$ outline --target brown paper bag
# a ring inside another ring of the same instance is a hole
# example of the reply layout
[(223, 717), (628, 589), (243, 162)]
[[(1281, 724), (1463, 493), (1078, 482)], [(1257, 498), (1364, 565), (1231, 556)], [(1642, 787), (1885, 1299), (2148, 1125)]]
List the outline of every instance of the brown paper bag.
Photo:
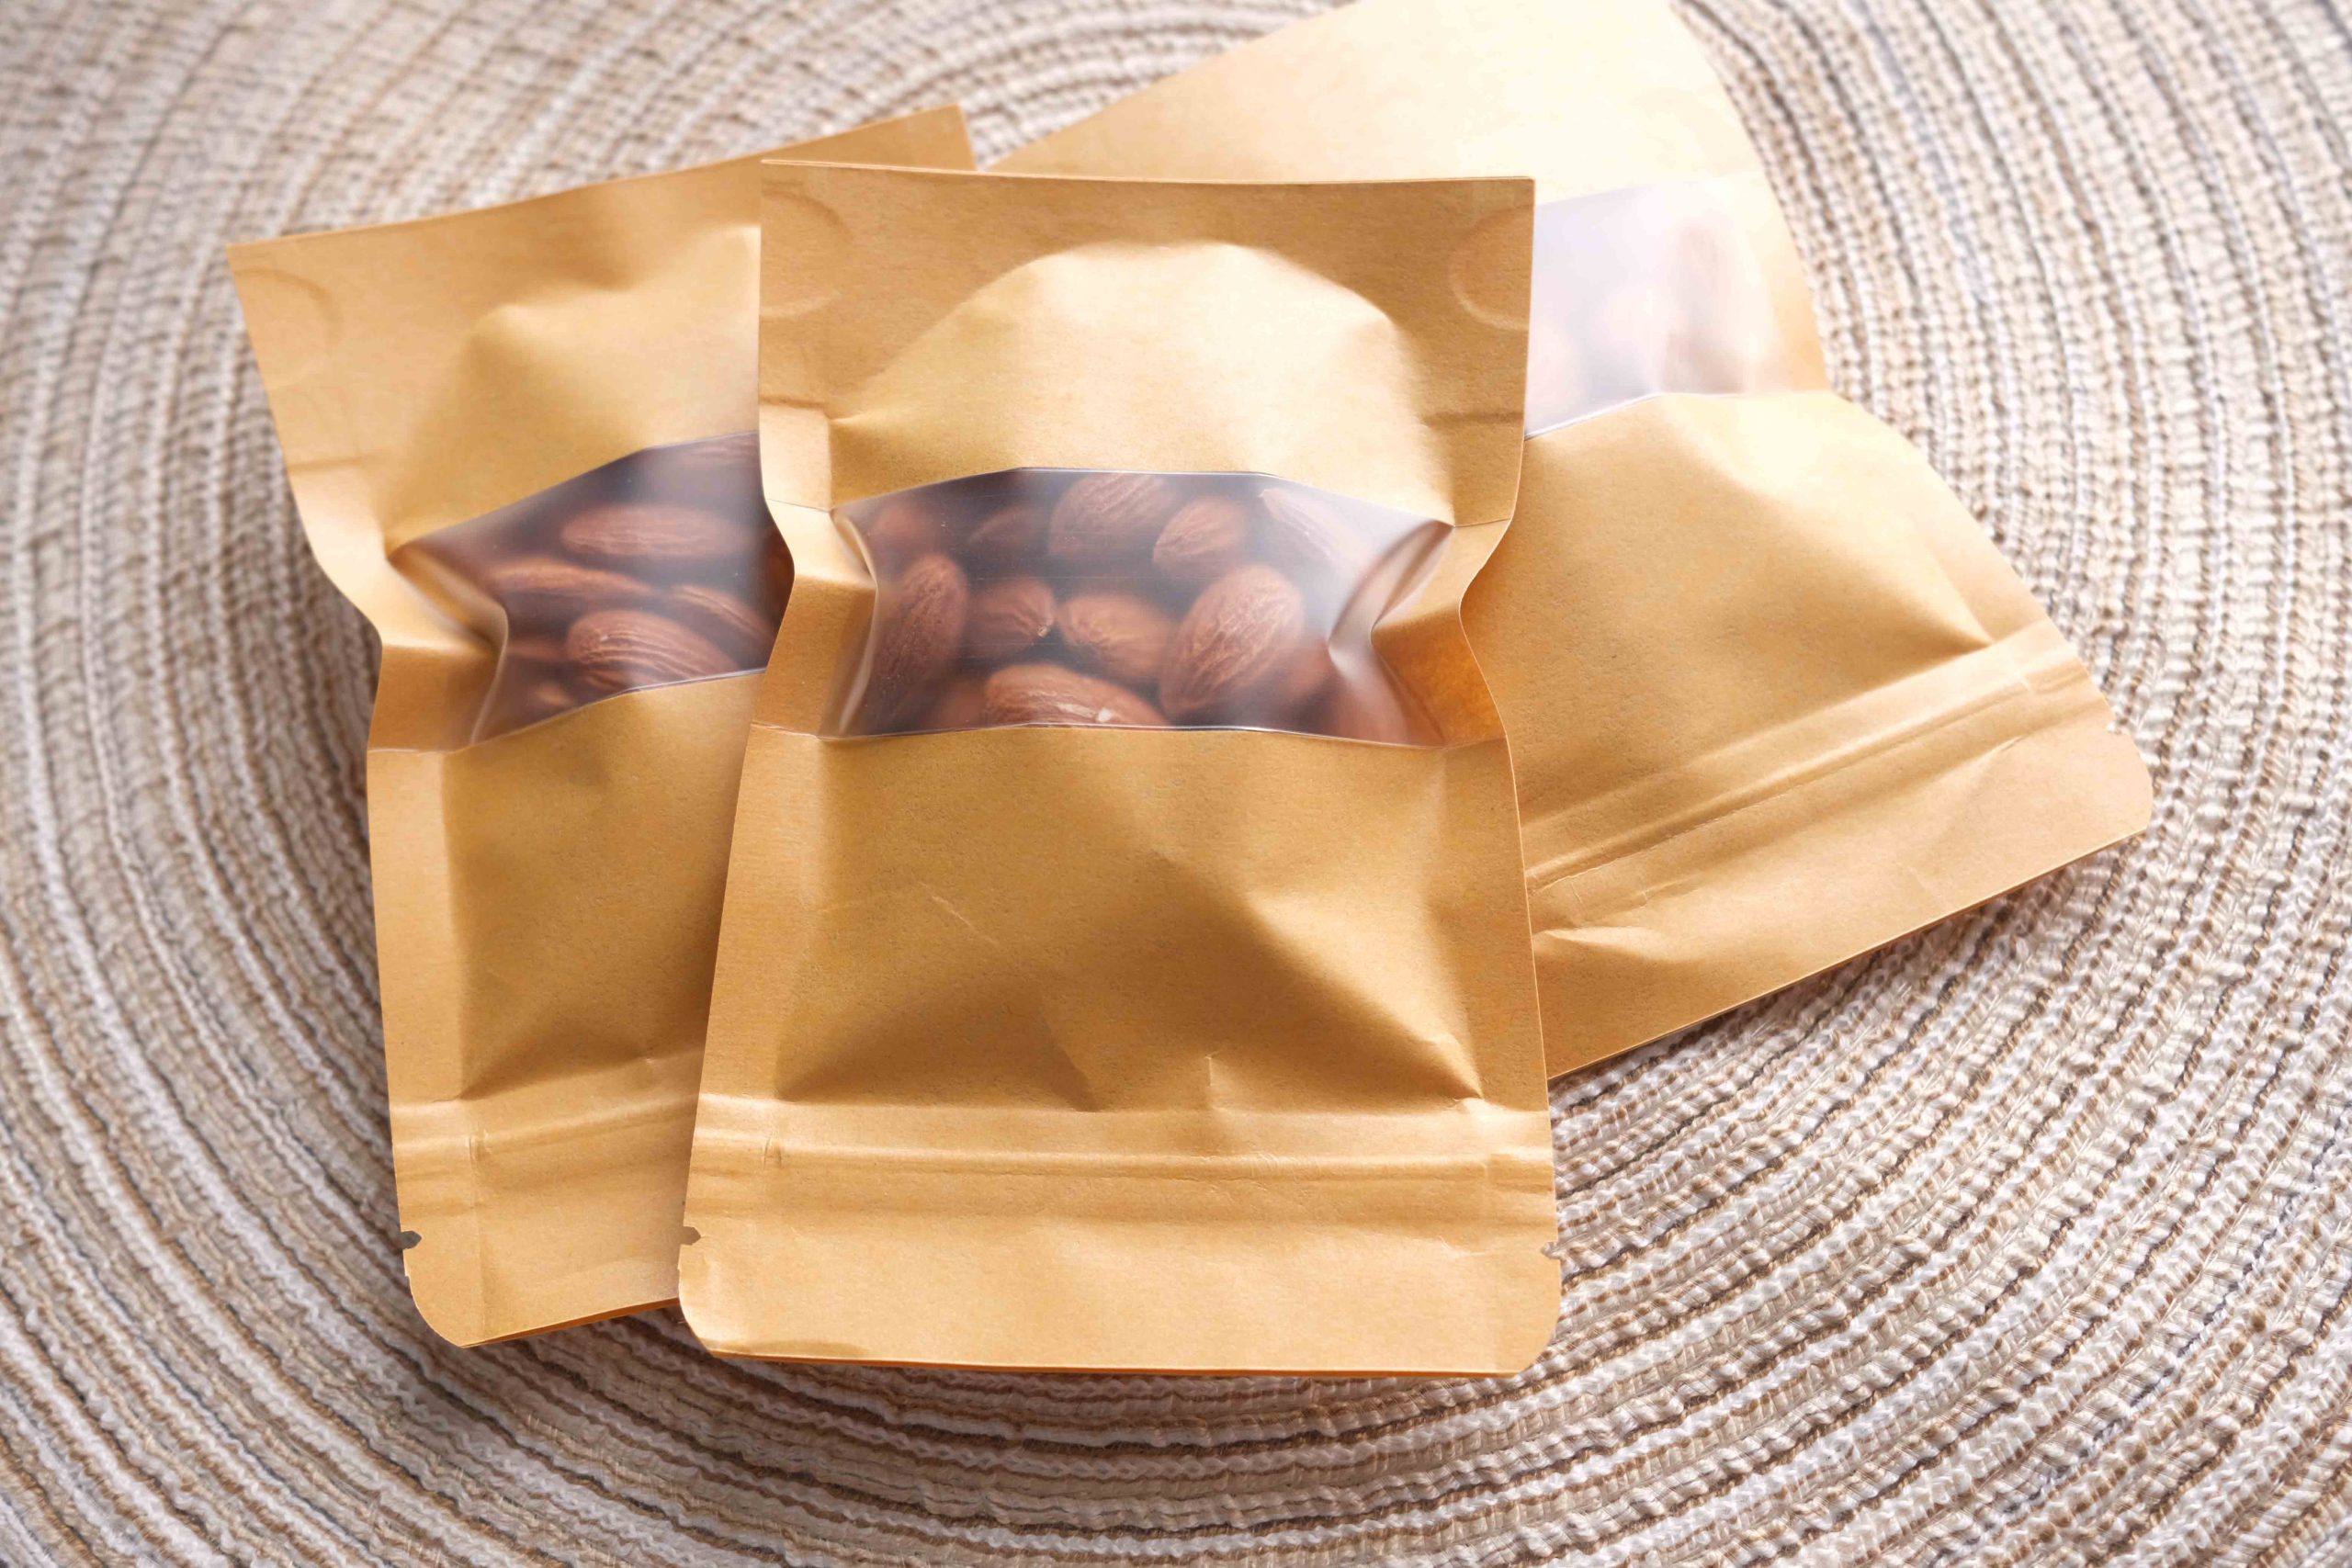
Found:
[[(685, 1167), (733, 802), (756, 671), (763, 665), (786, 581), (759, 494), (753, 442), (756, 157), (428, 220), (236, 246), (230, 254), (308, 537), (322, 566), (379, 631), (384, 651), (368, 755), (368, 797), (392, 1136), (408, 1274), (421, 1313), (445, 1337), (465, 1345), (635, 1310), (673, 1299)], [(962, 117), (951, 107), (803, 144), (832, 154), (968, 168)]]
[(2142, 829), (2151, 809), (2147, 773), (2080, 664), (1958, 502), (1896, 433), (1827, 392), (1815, 327), (1792, 246), (1736, 117), (1701, 52), (1661, 0), (1363, 0), (1197, 67), (1014, 154), (1001, 166), (1033, 172), (1241, 179), (1534, 175), (1539, 196), (1526, 465), (1515, 525), (1464, 611), (1515, 751), (1549, 1062), (1560, 1073), (1691, 1023), (1908, 932)]
[(1276, 186), (1033, 179), (777, 164), (767, 174), (761, 391), (766, 491), (798, 573), (747, 753), (694, 1155), (681, 1298), (696, 1334), (726, 1354), (1050, 1369), (1502, 1372), (1527, 1365), (1546, 1341), (1559, 1301), (1544, 1073), (1507, 751), (1458, 613), (1512, 505), (1521, 444), (1530, 186), (1522, 180)]

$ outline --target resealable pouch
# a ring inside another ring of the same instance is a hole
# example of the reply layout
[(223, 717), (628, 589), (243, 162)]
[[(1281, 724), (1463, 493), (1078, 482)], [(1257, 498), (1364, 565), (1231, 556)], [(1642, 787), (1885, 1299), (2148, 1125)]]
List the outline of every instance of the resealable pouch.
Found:
[(1530, 187), (1524, 179), (1271, 186), (971, 175), (782, 162), (766, 171), (760, 432), (768, 501), (796, 562), (796, 589), (757, 701), (739, 807), (681, 1261), (684, 1310), (703, 1341), (724, 1354), (1016, 1368), (1176, 1371), (1504, 1372), (1526, 1366), (1547, 1341), (1559, 1302), (1544, 1078), (1509, 756), (1459, 611), (1511, 512), (1521, 442)]
[(1464, 604), (1468, 628), (1514, 749), (1549, 1064), (1562, 1073), (1702, 1020), (1933, 922), (2143, 829), (2151, 808), (2147, 773), (2080, 662), (1958, 500), (1900, 434), (1830, 391), (1801, 265), (1750, 142), (1699, 46), (1661, 0), (1361, 0), (1182, 73), (1008, 157), (1007, 171), (1210, 179), (1345, 179), (1532, 174), (1538, 184), (1526, 458), (1514, 526)]
[[(758, 157), (563, 191), (493, 209), (233, 246), (230, 257), (308, 540), (324, 570), (379, 632), (383, 652), (368, 757), (368, 795), (391, 1133), (407, 1270), (421, 1314), (449, 1340), (472, 1345), (673, 1300), (686, 1159), (734, 797), (753, 692), (788, 584), (788, 566), (761, 500), (754, 437)], [(970, 167), (961, 114), (948, 107), (800, 144), (821, 155)]]

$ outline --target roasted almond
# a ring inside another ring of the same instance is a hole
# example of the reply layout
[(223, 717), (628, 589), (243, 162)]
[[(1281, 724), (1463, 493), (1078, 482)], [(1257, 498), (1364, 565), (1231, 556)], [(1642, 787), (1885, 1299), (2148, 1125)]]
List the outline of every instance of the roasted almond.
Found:
[(984, 706), (985, 677), (967, 670), (951, 676), (911, 728), (925, 731), (953, 730), (971, 728), (980, 722)]
[(1287, 570), (1317, 604), (1334, 608), (1351, 595), (1371, 563), (1370, 553), (1342, 514), (1329, 502), (1301, 490), (1272, 486), (1260, 490), (1259, 498), (1264, 518), (1261, 534), (1264, 558)]
[(867, 729), (892, 729), (926, 708), (937, 687), (956, 663), (964, 645), (971, 596), (968, 581), (961, 568), (943, 553), (922, 555), (878, 592), (875, 611), (872, 660), (863, 709)]
[(701, 584), (688, 584), (673, 590), (663, 602), (676, 620), (705, 636), (737, 660), (740, 669), (763, 669), (773, 649), (777, 628), (775, 620), (741, 598), (720, 588)]
[(921, 557), (946, 549), (950, 535), (944, 516), (930, 496), (913, 492), (893, 495), (882, 501), (862, 525), (861, 532), (878, 574), (886, 578), (894, 576)]
[(1214, 492), (1196, 497), (1181, 507), (1163, 528), (1152, 550), (1152, 565), (1172, 581), (1186, 588), (1198, 588), (1247, 563), (1251, 543), (1251, 520), (1248, 504), (1232, 495)]
[(1056, 615), (1055, 626), (1074, 661), (1084, 670), (1137, 687), (1155, 687), (1159, 682), (1175, 630), (1175, 621), (1161, 606), (1134, 592), (1108, 590), (1075, 593), (1064, 602)]
[(1148, 555), (1183, 498), (1183, 492), (1166, 476), (1148, 473), (1111, 472), (1089, 474), (1069, 485), (1055, 506), (1049, 519), (1047, 550), (1056, 559), (1075, 565), (1096, 566), (1138, 561)]
[(1047, 525), (1046, 511), (1035, 502), (1015, 502), (989, 510), (972, 528), (965, 542), (965, 555), (977, 565), (1002, 568), (1026, 563), (1035, 556), (1045, 541)]
[(1299, 589), (1280, 572), (1267, 566), (1254, 564), (1227, 574), (1204, 590), (1179, 626), (1160, 682), (1161, 706), (1178, 723), (1214, 721), (1238, 714), (1282, 677), (1306, 632), (1305, 604)]
[(730, 505), (730, 509), (758, 505), (761, 497), (759, 457), (756, 432), (744, 431), (673, 446), (657, 455), (656, 483), (676, 486), (700, 499)]
[(1332, 685), (1341, 679), (1326, 640), (1309, 626), (1293, 649), (1283, 657), (1279, 672), (1258, 692), (1231, 700), (1216, 710), (1216, 722), (1237, 727), (1314, 732), (1321, 728), (1322, 703)]
[(1054, 664), (1035, 662), (1006, 667), (989, 675), (985, 687), (981, 718), (988, 725), (1066, 725), (1161, 728), (1168, 721), (1148, 701), (1122, 686)]
[(1309, 628), (1290, 659), (1281, 677), (1268, 689), (1268, 707), (1285, 722), (1297, 720), (1341, 678), (1333, 660), (1328, 641)]
[(639, 571), (695, 568), (747, 556), (764, 542), (738, 523), (698, 507), (650, 502), (628, 502), (595, 506), (567, 518), (558, 533), (564, 548), (584, 559)]
[(966, 635), (966, 650), (971, 658), (986, 664), (1008, 663), (1028, 652), (1054, 628), (1056, 618), (1055, 596), (1050, 586), (1041, 578), (1025, 575), (987, 581), (973, 591)]
[(511, 623), (561, 623), (592, 610), (627, 605), (645, 596), (643, 585), (624, 574), (550, 556), (534, 556), (498, 562), (484, 573), (483, 589), (505, 612)]
[(566, 659), (564, 634), (560, 631), (532, 631), (510, 634), (503, 646), (501, 671), (537, 665), (554, 669), (561, 666)]
[(495, 677), (495, 687), (503, 693), (516, 690), (535, 680), (550, 679), (570, 683), (574, 673), (569, 662), (564, 637), (537, 635), (511, 640), (507, 645)]
[(585, 685), (605, 694), (733, 672), (740, 665), (708, 639), (661, 615), (630, 608), (596, 611), (574, 622), (566, 639), (566, 658)]

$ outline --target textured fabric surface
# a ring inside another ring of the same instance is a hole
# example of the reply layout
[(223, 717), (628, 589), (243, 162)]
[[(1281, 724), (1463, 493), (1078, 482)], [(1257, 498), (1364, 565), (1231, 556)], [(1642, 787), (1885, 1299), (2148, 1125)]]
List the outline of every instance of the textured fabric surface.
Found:
[(1078, 1380), (717, 1363), (666, 1313), (470, 1353), (435, 1341), (403, 1291), (385, 1134), (360, 783), (372, 648), (303, 550), (220, 255), (229, 240), (424, 212), (712, 156), (958, 97), (989, 154), (1287, 17), (1291, 0), (917, 0), (801, 7), (674, 0), (189, 0), (169, 6), (18, 0), (0, 8), (0, 1561), (609, 1562), (1170, 1560), (2296, 1563), (2352, 1562), (2352, 561), (2351, 46), (2339, 6), (2228, 0), (1685, 0), (1764, 152), (1817, 285), (1838, 385), (1921, 442), (2077, 643), (2155, 770), (2157, 815), (2146, 840), (1555, 1090), (1566, 1314), (1542, 1364), (1510, 1382)]

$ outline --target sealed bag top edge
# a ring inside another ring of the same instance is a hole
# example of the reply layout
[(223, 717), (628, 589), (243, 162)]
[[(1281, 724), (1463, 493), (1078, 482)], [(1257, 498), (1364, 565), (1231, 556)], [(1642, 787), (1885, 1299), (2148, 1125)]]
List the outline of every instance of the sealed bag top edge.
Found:
[(762, 432), (771, 507), (820, 509), (945, 479), (1012, 468), (1269, 473), (1459, 526), (1504, 521), (1515, 497), (1523, 406), (1532, 182), (1520, 176), (1289, 184), (1032, 177), (769, 160), (763, 183)]

